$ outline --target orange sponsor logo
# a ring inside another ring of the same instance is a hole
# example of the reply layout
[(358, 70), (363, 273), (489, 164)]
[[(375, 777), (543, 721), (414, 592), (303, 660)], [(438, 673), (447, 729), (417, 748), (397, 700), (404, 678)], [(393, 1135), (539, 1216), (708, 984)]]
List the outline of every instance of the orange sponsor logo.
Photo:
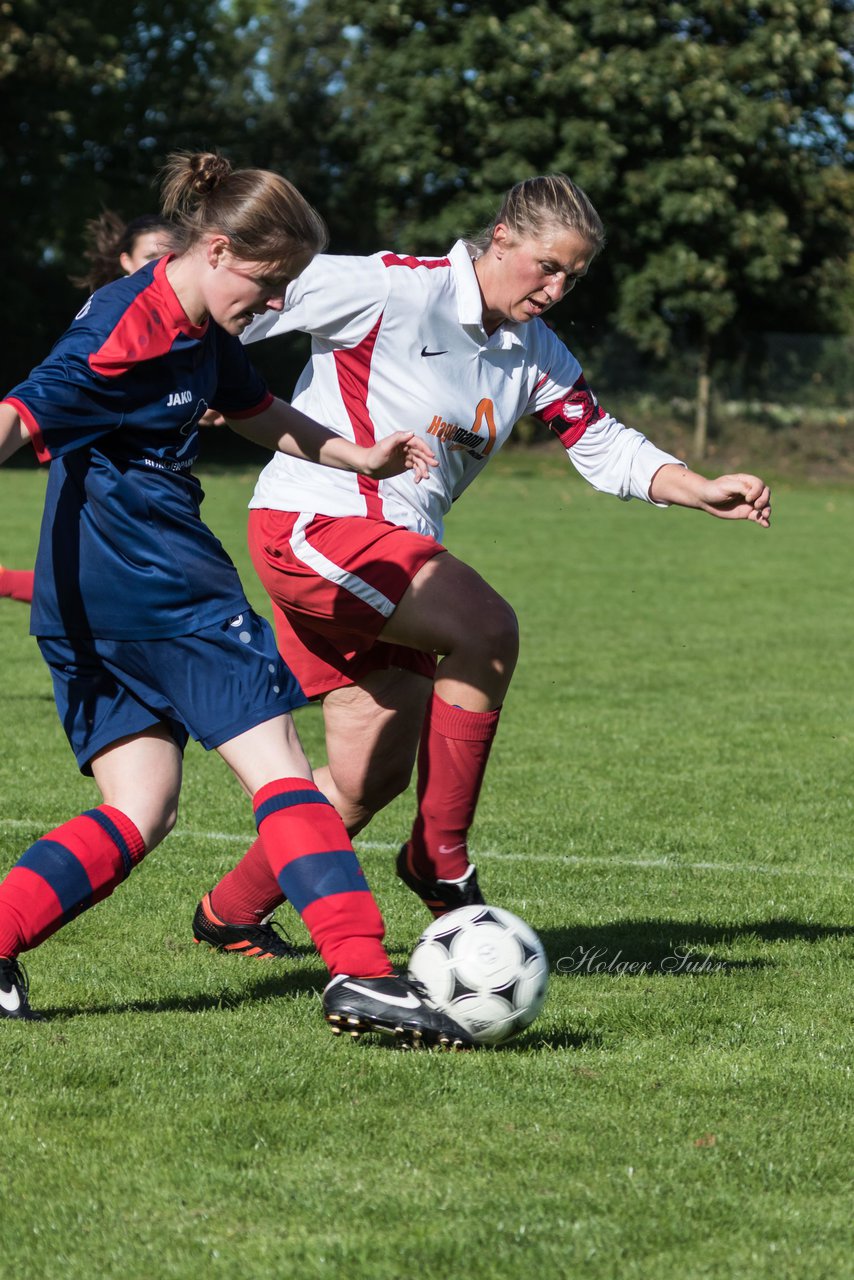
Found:
[[(493, 402), (486, 397), (477, 404), (471, 429), (462, 428), (459, 424), (445, 421), (439, 415), (435, 415), (428, 429), (428, 433), (437, 437), (444, 443), (448, 444), (450, 451), (464, 450), (471, 456), (479, 459), (488, 457), (495, 443), (496, 433)], [(480, 432), (484, 426), (486, 430), (486, 440)]]

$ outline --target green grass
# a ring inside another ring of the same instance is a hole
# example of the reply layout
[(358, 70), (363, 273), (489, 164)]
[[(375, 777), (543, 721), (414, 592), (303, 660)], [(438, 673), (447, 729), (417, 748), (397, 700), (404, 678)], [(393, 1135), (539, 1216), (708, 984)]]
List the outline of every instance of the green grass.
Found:
[[(778, 494), (772, 531), (617, 502), (591, 492), (555, 453), (502, 456), (453, 513), (446, 539), (516, 605), (523, 651), (486, 780), (473, 842), (488, 897), (528, 918), (544, 939), (554, 970), (544, 1015), (517, 1041), (499, 1050), (450, 1057), (333, 1040), (319, 1018), (323, 969), (310, 952), (291, 970), (200, 952), (189, 928), (196, 900), (252, 838), (250, 808), (220, 761), (190, 746), (180, 826), (116, 895), (28, 956), (35, 1005), (51, 1014), (45, 1025), (0, 1027), (0, 1272), (5, 1280), (188, 1277), (514, 1280), (521, 1275), (617, 1280), (833, 1278), (850, 1272), (851, 1033), (852, 807), (851, 555), (854, 495), (842, 489), (789, 485)], [(0, 600), (4, 672), (0, 870), (46, 829), (96, 801), (92, 784), (76, 775), (22, 605)], [(392, 874), (393, 853), (411, 821), (411, 793), (377, 817), (359, 847), (387, 919), (391, 952), (402, 961), (427, 920)], [(0, 558), (13, 565), (32, 557), (44, 475), (18, 469), (0, 474)], [(243, 545), (251, 472), (207, 471), (208, 518), (237, 560), (255, 602), (262, 603)], [(322, 759), (319, 713), (308, 707), (297, 720), (312, 759)]]

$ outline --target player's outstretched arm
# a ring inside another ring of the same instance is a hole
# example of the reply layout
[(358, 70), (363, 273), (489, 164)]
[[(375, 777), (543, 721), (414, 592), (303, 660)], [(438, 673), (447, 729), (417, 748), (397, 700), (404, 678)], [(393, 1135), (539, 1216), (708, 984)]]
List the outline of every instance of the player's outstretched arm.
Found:
[(0, 403), (0, 463), (4, 463), (9, 458), (24, 444), (30, 441), (30, 436), (19, 415), (9, 403)]
[(251, 418), (242, 420), (226, 420), (232, 429), (266, 448), (337, 469), (350, 470), (380, 480), (412, 469), (416, 481), (426, 478), (430, 467), (438, 464), (428, 444), (412, 432), (397, 432), (379, 441), (369, 448), (359, 446), (313, 420), (283, 401), (275, 399), (269, 408)]
[(723, 519), (747, 519), (766, 528), (770, 526), (771, 500), (769, 487), (758, 477), (743, 473), (727, 474), (710, 480), (682, 466), (666, 464), (656, 472), (650, 485), (649, 494), (652, 501), (690, 507)]

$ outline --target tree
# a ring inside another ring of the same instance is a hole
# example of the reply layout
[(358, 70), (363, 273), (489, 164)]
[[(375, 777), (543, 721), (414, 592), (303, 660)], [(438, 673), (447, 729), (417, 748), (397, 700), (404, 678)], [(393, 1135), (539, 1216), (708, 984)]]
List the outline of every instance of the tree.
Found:
[[(571, 318), (591, 325), (607, 316), (654, 358), (690, 346), (698, 361), (696, 452), (703, 452), (712, 369), (751, 327), (831, 329), (840, 323), (833, 285), (851, 248), (851, 101), (854, 16), (851, 0), (623, 0), (565, 0), (547, 5), (445, 0), (310, 0), (298, 9), (303, 30), (320, 18), (342, 36), (322, 71), (329, 138), (339, 155), (339, 172), (352, 190), (370, 194), (358, 204), (354, 239), (371, 223), (380, 243), (439, 251), (461, 230), (474, 230), (491, 218), (498, 194), (524, 175), (566, 170), (590, 193), (609, 226), (610, 249), (594, 271), (595, 286), (573, 294)], [(268, 86), (273, 103), (280, 95), (273, 76)], [(275, 47), (275, 24), (266, 32)]]
[(851, 129), (846, 111), (854, 85), (850, 55), (854, 26), (849, 0), (764, 0), (753, 5), (725, 0), (705, 0), (691, 5), (653, 4), (622, 18), (604, 5), (597, 25), (596, 100), (623, 152), (608, 201), (621, 227), (614, 237), (618, 299), (615, 321), (647, 350), (664, 356), (676, 341), (689, 342), (698, 352), (698, 387), (694, 453), (705, 452), (711, 372), (716, 359), (731, 356), (746, 330), (766, 328), (825, 330), (839, 324), (839, 306), (831, 285), (852, 245)]
[[(240, 68), (221, 98), (221, 109), (241, 120), (241, 132), (231, 151), (240, 163), (268, 167), (287, 176), (321, 211), (330, 226), (333, 251), (353, 251), (359, 243), (361, 217), (370, 215), (373, 202), (367, 169), (353, 153), (353, 138), (340, 111), (340, 90), (352, 49), (340, 5), (304, 4), (296, 0), (234, 0), (228, 11), (237, 40), (236, 62)], [(366, 243), (372, 243), (369, 228)]]
[(109, 206), (129, 218), (158, 208), (153, 176), (173, 147), (227, 146), (235, 127), (216, 110), (217, 85), (230, 81), (233, 49), (221, 7), (213, 0), (92, 0), (85, 6), (60, 0), (15, 0), (0, 7), (0, 269), (16, 315), (0, 353), (4, 389), (24, 375), (65, 327), (81, 298), (67, 277), (79, 269), (84, 222)]

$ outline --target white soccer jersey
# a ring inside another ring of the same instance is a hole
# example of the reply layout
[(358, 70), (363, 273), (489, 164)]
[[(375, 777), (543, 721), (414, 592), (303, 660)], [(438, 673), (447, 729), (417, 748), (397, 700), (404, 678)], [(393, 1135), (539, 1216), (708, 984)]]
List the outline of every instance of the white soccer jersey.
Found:
[(363, 446), (403, 428), (428, 439), (440, 463), (417, 485), (410, 472), (381, 482), (278, 454), (261, 473), (250, 506), (331, 515), (373, 516), (441, 539), (444, 516), (452, 504), (503, 445), (519, 418), (532, 413), (551, 423), (578, 471), (596, 488), (623, 498), (649, 499), (649, 487), (656, 470), (676, 459), (603, 412), (581, 376), (579, 362), (541, 319), (503, 324), (490, 336), (482, 324), (482, 300), (469, 246), (459, 240), (444, 259), (423, 259), (382, 252), (368, 257), (319, 255), (287, 289), (284, 312), (261, 315), (242, 335), (246, 343), (294, 330), (312, 334), (312, 359), (300, 377), (292, 400), (296, 408)]

